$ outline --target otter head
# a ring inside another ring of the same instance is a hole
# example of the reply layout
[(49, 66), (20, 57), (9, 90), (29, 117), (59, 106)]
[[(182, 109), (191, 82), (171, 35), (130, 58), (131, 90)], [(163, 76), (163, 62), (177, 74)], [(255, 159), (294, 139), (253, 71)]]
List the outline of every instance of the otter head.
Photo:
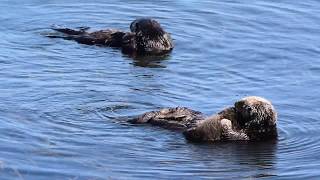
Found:
[(157, 21), (152, 19), (142, 18), (144, 19), (139, 19), (135, 20), (131, 23), (130, 28), (131, 32), (137, 33), (141, 33), (142, 35), (149, 36), (160, 36), (164, 34), (165, 34), (165, 32)]
[(241, 129), (243, 129), (248, 136), (250, 140), (256, 140), (273, 139), (277, 137), (276, 123), (277, 119), (277, 114), (275, 110), (270, 101), (263, 98), (254, 96), (250, 96), (242, 99), (236, 102), (235, 104), (236, 118), (239, 125)]
[(163, 30), (163, 29), (159, 23), (155, 20), (146, 18), (141, 18), (143, 19), (138, 19), (133, 21), (130, 26), (131, 33), (135, 33), (135, 38), (137, 50), (139, 54), (165, 54), (165, 53), (170, 51), (173, 49), (173, 45), (172, 40), (169, 34)]

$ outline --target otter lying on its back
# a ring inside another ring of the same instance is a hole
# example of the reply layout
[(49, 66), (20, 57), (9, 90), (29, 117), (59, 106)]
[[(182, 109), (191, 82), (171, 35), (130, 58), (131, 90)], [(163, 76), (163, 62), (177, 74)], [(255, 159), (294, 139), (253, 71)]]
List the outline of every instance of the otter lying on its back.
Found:
[(97, 45), (120, 48), (122, 49), (123, 53), (127, 54), (136, 55), (160, 55), (165, 54), (169, 52), (173, 49), (173, 43), (171, 38), (169, 34), (163, 30), (163, 29), (156, 20), (144, 18), (146, 19), (138, 19), (132, 22), (130, 26), (131, 32), (125, 32), (118, 30), (114, 30), (110, 29), (91, 32), (87, 32), (88, 28), (84, 28), (77, 30), (66, 28), (60, 28), (56, 27), (52, 29), (60, 33), (59, 34), (53, 33), (48, 34), (47, 37), (54, 38), (60, 38), (77, 41), (79, 43), (90, 45)]
[(187, 140), (196, 142), (224, 140), (249, 140), (254, 141), (272, 139), (277, 138), (277, 129), (276, 127), (277, 115), (275, 110), (270, 101), (260, 97), (252, 96), (251, 97), (247, 97), (240, 100), (235, 103), (234, 107), (225, 108), (224, 110), (210, 117), (205, 117), (202, 113), (186, 108), (179, 107), (175, 108), (167, 108), (157, 111), (148, 112), (130, 121), (132, 123), (149, 123), (171, 129), (182, 129), (183, 133)]

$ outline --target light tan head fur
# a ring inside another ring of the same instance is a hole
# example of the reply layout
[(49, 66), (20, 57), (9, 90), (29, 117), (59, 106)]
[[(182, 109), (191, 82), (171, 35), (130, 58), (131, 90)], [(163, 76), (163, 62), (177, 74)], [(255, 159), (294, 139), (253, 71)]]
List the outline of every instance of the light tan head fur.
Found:
[(199, 122), (197, 126), (189, 129), (184, 132), (185, 137), (189, 140), (198, 142), (205, 141), (228, 140), (258, 140), (273, 139), (277, 137), (276, 123), (277, 119), (277, 114), (271, 102), (261, 97), (253, 96), (249, 96), (251, 97), (246, 97), (236, 102), (235, 103), (234, 107), (230, 107), (226, 108), (217, 114), (211, 116), (204, 120)]
[(277, 118), (277, 114), (271, 102), (261, 97), (253, 96), (243, 98), (235, 103), (235, 108), (236, 118), (240, 128), (244, 130), (247, 135), (249, 136), (250, 140), (254, 140), (269, 139), (277, 136), (276, 125)]

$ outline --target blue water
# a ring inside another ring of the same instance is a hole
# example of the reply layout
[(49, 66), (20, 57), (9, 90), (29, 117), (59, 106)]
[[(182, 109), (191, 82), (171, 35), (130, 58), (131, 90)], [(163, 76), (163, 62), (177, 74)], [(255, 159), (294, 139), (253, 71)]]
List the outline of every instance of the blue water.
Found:
[[(294, 1), (285, 0), (277, 1), (258, 0), (252, 1), (231, 0), (227, 1), (208, 1), (178, 0), (173, 2), (165, 0), (149, 1), (96, 0), (91, 2), (80, 0), (23, 1), (15, 0), (1, 0), (0, 8), (0, 179), (196, 179), (200, 178), (217, 179), (314, 179), (320, 176), (320, 107), (320, 33), (320, 2), (316, 0)], [(148, 126), (133, 126), (125, 123), (122, 117), (135, 115), (162, 107), (185, 106), (201, 111), (208, 115), (213, 114), (248, 94), (262, 96), (272, 101), (279, 114), (278, 124), (280, 137), (276, 143), (234, 143), (194, 144), (186, 142), (181, 133)], [(127, 30), (130, 22), (136, 18), (146, 16), (156, 18), (174, 39), (175, 49), (167, 58), (131, 59), (115, 49), (83, 45), (59, 39), (50, 39), (43, 36), (52, 24), (64, 25), (69, 27), (90, 26), (93, 30), (112, 27)]]

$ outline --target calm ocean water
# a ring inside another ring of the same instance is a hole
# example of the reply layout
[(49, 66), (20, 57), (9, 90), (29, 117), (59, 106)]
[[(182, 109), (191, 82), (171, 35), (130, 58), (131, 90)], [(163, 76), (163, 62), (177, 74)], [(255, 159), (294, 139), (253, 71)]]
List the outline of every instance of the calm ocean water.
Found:
[[(185, 179), (196, 179), (200, 178), (219, 179), (315, 179), (320, 177), (320, 105), (320, 2), (316, 0), (294, 1), (285, 0), (277, 1), (258, 0), (250, 1), (231, 0), (227, 1), (208, 1), (178, 0), (173, 2), (165, 0), (151, 1), (96, 0), (91, 2), (80, 0), (52, 0), (48, 1), (32, 0), (25, 1), (11, 0), (1, 0), (0, 5), (0, 172), (0, 179)], [(186, 106), (210, 115), (232, 104), (235, 100), (248, 95), (263, 96), (272, 101), (279, 114), (278, 124), (280, 136), (278, 142), (194, 144), (186, 142), (181, 133), (148, 126), (134, 126), (125, 124), (122, 117), (135, 115), (162, 107)], [(175, 50), (166, 58), (132, 59), (121, 54), (120, 50), (83, 45), (59, 39), (50, 39), (43, 36), (52, 24), (64, 25), (72, 27), (87, 26), (97, 29), (112, 27), (127, 30), (130, 22), (136, 18), (145, 16), (152, 17), (160, 21), (164, 28), (171, 33), (175, 43)]]

